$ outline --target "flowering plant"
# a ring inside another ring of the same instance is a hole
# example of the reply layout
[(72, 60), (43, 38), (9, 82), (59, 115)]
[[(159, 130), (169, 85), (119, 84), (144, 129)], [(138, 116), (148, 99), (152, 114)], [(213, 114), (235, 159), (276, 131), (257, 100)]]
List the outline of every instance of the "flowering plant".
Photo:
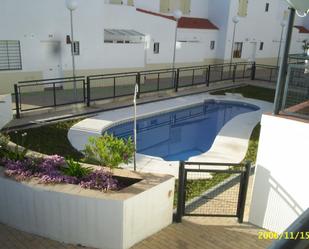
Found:
[(134, 147), (131, 137), (127, 140), (121, 138), (117, 138), (112, 135), (106, 133), (101, 137), (90, 137), (89, 142), (85, 147), (84, 153), (86, 162), (97, 164), (108, 167), (112, 170), (114, 168), (118, 168), (119, 164), (124, 163), (128, 164), (132, 159), (134, 151)]
[(13, 178), (18, 181), (22, 181), (29, 180), (36, 177), (39, 181), (39, 183), (49, 184), (62, 183), (74, 184), (79, 185), (83, 188), (94, 189), (104, 191), (111, 190), (115, 190), (119, 189), (118, 181), (112, 177), (110, 173), (103, 170), (95, 171), (91, 171), (88, 167), (87, 170), (83, 171), (84, 175), (80, 175), (80, 177), (70, 174), (66, 174), (66, 171), (62, 169), (70, 167), (66, 165), (64, 158), (57, 155), (49, 156), (43, 158), (35, 159), (27, 158), (23, 160), (0, 159), (0, 163), (2, 163), (5, 167), (5, 174), (8, 176)]

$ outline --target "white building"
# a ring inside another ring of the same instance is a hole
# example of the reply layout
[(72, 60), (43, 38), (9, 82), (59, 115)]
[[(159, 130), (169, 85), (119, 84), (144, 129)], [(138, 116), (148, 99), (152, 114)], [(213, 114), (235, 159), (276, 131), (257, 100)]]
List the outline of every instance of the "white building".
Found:
[[(79, 0), (79, 7), (73, 12), (74, 38), (76, 42), (76, 67), (78, 75), (87, 75), (101, 73), (171, 67), (176, 23), (171, 17), (173, 10), (179, 8), (183, 11), (184, 17), (180, 20), (177, 41), (176, 64), (181, 65), (195, 65), (229, 61), (231, 56), (232, 41), (234, 26), (232, 19), (236, 14), (242, 17), (236, 27), (234, 54), (233, 61), (254, 61), (266, 64), (275, 64), (277, 60), (281, 30), (280, 24), (286, 15), (287, 5), (281, 0), (266, 1), (256, 0), (245, 1), (229, 0), (129, 0), (122, 1), (116, 0), (93, 0), (89, 1)], [(26, 2), (17, 0), (1, 0), (0, 17), (0, 82), (0, 93), (8, 93), (13, 91), (13, 84), (21, 80), (28, 80), (71, 76), (72, 65), (71, 58), (71, 46), (67, 42), (67, 37), (70, 33), (70, 16), (63, 0), (31, 0)], [(301, 52), (301, 41), (309, 37), (309, 24), (308, 19), (304, 18), (296, 21), (299, 28), (295, 28), (292, 49), (293, 54)]]

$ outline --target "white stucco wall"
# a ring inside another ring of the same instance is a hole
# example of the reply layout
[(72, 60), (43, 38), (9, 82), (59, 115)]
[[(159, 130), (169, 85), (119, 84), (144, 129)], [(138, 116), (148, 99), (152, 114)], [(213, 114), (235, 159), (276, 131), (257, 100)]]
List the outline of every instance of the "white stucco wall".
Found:
[[(66, 243), (75, 244), (97, 248), (108, 249), (126, 249), (172, 223), (173, 206), (174, 178), (164, 176), (160, 179), (153, 179), (140, 185), (133, 185), (131, 190), (127, 189), (121, 192), (107, 194), (96, 191), (82, 189), (78, 186), (68, 185), (60, 185), (52, 186), (37, 184), (20, 183), (8, 178), (3, 177), (3, 169), (0, 168), (0, 222), (23, 231)], [(150, 187), (144, 188), (150, 183)]]
[(0, 95), (0, 130), (10, 121), (11, 121), (13, 117), (12, 108), (12, 104), (11, 95)]
[(227, 33), (229, 17), (230, 13), (229, 12), (231, 1), (229, 0), (217, 0), (210, 3), (209, 2), (208, 17), (217, 27), (218, 27), (220, 31), (218, 35), (218, 41), (216, 53), (216, 57), (222, 59), (225, 57), (225, 51), (226, 47), (225, 45), (227, 37)]
[[(281, 28), (280, 24), (283, 19), (283, 14), (286, 9), (287, 11), (288, 6), (286, 2), (281, 0), (267, 1), (253, 0), (248, 2), (248, 16), (239, 18), (238, 24), (236, 25), (235, 42), (243, 42), (242, 59), (250, 60), (252, 56), (252, 42), (257, 44), (256, 54), (255, 55), (256, 59), (277, 57), (280, 43)], [(221, 44), (219, 46), (225, 48), (221, 50), (221, 57), (226, 60), (230, 59), (234, 26), (232, 20), (233, 16), (236, 16), (238, 12), (238, 0), (231, 0), (229, 9), (221, 5), (221, 14), (217, 6), (214, 10), (213, 14), (208, 15), (218, 15), (222, 16), (222, 19), (217, 21), (226, 28), (226, 39), (224, 39), (224, 35), (220, 34), (223, 39), (219, 39)], [(303, 35), (298, 33), (298, 29), (294, 29), (294, 33), (292, 43), (293, 53), (300, 53), (302, 51), (297, 41), (305, 37), (309, 38), (308, 34)], [(309, 17), (304, 18), (296, 18), (295, 24), (303, 25)], [(270, 3), (269, 11), (265, 13), (265, 6), (266, 2)], [(263, 50), (259, 50), (260, 42), (264, 42), (264, 46)], [(285, 38), (285, 34), (284, 32), (283, 41)], [(219, 0), (223, 3), (224, 0)], [(222, 53), (224, 50), (224, 56)], [(228, 18), (227, 22), (225, 19)]]
[(146, 0), (148, 1), (142, 0), (134, 0), (134, 6), (137, 8), (145, 9), (147, 10), (156, 12), (160, 12), (160, 0)]
[[(159, 12), (160, 6), (160, 0), (136, 0), (133, 7), (127, 5), (127, 0), (122, 5), (106, 4), (107, 1), (96, 0), (86, 1), (79, 0), (79, 7), (73, 12), (74, 32), (74, 40), (80, 41), (80, 55), (75, 57), (76, 69), (82, 70), (81, 75), (93, 70), (133, 68), (149, 67), (159, 63), (162, 68), (172, 62), (173, 54), (174, 36), (176, 21), (137, 11), (136, 7), (152, 11)], [(11, 0), (2, 0), (0, 11), (0, 40), (20, 40), (22, 61), (22, 70), (0, 72), (0, 82), (4, 87), (0, 88), (0, 94), (11, 92), (13, 83), (22, 80), (30, 80), (40, 78), (53, 78), (68, 75), (72, 69), (72, 61), (69, 44), (66, 44), (66, 36), (70, 34), (70, 16), (63, 0), (31, 0), (27, 1)], [(198, 38), (199, 43), (187, 44), (177, 48), (176, 57), (176, 63), (195, 63), (204, 61), (208, 59), (217, 59), (226, 60), (230, 59), (233, 29), (232, 17), (237, 15), (238, 0), (191, 0), (191, 17), (198, 17), (207, 18), (219, 27), (219, 31), (209, 30), (179, 29), (178, 40), (182, 40), (184, 36), (190, 39)], [(287, 5), (281, 0), (271, 0), (269, 12), (265, 12), (265, 1), (255, 0), (249, 0), (248, 16), (241, 19), (237, 25), (235, 41), (243, 42), (242, 60), (252, 60), (252, 42), (256, 42), (256, 59), (275, 58), (278, 54), (281, 29), (280, 23)], [(104, 28), (117, 29), (134, 29), (146, 35), (146, 44), (104, 44)], [(50, 71), (53, 61), (44, 49), (45, 43), (54, 41), (60, 44), (59, 61)], [(301, 41), (309, 38), (309, 34), (299, 34), (297, 29), (295, 29), (290, 53), (297, 53), (302, 52)], [(308, 26), (308, 18), (297, 18), (295, 24)], [(152, 48), (155, 42), (160, 42), (160, 53), (155, 55)], [(216, 50), (209, 50), (210, 40), (216, 40)], [(264, 50), (259, 50), (260, 42), (264, 42)]]
[(255, 175), (249, 221), (256, 225), (275, 232), (282, 232), (304, 211), (309, 207), (309, 199), (306, 190), (309, 189), (308, 177), (309, 173), (309, 161), (308, 157), (309, 139), (309, 123), (267, 115), (263, 115), (261, 125), (261, 132), (257, 158)]
[(207, 6), (210, 4), (208, 0), (191, 0), (191, 9), (190, 16), (195, 17), (204, 18), (208, 18), (209, 13), (208, 10), (209, 7)]

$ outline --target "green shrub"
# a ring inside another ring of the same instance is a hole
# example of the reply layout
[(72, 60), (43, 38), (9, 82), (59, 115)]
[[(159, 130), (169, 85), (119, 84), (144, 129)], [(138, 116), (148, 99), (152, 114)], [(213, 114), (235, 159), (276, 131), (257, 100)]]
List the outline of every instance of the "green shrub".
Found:
[(85, 147), (84, 153), (85, 157), (85, 161), (91, 163), (109, 167), (111, 170), (118, 167), (122, 162), (127, 164), (132, 161), (134, 151), (134, 147), (131, 137), (128, 140), (117, 138), (112, 135), (106, 133), (101, 137), (90, 137), (89, 142)]
[[(0, 134), (0, 158), (3, 158), (13, 160), (15, 161), (20, 160), (24, 160), (28, 151), (28, 149), (26, 148), (22, 148), (17, 144), (13, 150), (7, 146), (10, 140), (9, 136), (2, 134)], [(25, 133), (21, 135), (24, 137), (28, 134)]]
[(84, 177), (88, 175), (92, 172), (92, 169), (89, 167), (83, 167), (79, 162), (75, 162), (72, 158), (66, 159), (66, 161), (67, 166), (66, 167), (62, 167), (61, 170), (65, 175), (75, 177), (79, 179)]

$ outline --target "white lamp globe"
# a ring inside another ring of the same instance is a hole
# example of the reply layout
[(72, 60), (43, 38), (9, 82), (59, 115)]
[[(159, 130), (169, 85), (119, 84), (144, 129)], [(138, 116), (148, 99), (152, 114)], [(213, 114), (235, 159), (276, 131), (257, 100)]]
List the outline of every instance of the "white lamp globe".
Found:
[(286, 22), (285, 21), (281, 21), (280, 25), (281, 25), (282, 28), (286, 26)]
[(75, 0), (66, 0), (66, 5), (67, 9), (71, 10), (72, 11), (76, 10), (78, 6), (78, 2)]
[(236, 25), (239, 21), (239, 17), (238, 16), (234, 16), (232, 19), (232, 20)]
[(178, 9), (173, 12), (173, 16), (177, 21), (182, 17), (182, 13), (183, 14), (181, 10)]

